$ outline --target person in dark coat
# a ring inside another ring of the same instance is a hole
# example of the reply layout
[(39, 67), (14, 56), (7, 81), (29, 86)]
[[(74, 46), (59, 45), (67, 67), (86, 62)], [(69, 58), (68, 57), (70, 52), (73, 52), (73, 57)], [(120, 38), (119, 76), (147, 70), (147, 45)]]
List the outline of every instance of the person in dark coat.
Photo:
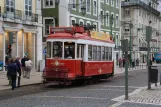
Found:
[(123, 58), (123, 69), (125, 66), (125, 58)]
[(16, 63), (18, 70), (17, 68), (18, 75), (19, 73), (18, 80), (18, 87), (20, 87), (21, 74), (21, 64), (19, 60), (21, 59), (19, 58), (18, 56), (14, 62), (15, 63)]
[(152, 60), (150, 60), (150, 65), (152, 65)]
[(10, 76), (12, 83), (12, 89), (13, 91), (15, 87), (16, 89), (16, 84), (17, 72), (17, 68), (18, 70), (16, 63), (15, 64), (13, 58), (12, 60), (11, 58), (10, 63), (7, 67), (8, 71), (8, 75)]
[(25, 61), (29, 60), (28, 59), (27, 56), (24, 56), (24, 58), (22, 58), (21, 62), (22, 68), (23, 78), (27, 77), (26, 76), (25, 65)]

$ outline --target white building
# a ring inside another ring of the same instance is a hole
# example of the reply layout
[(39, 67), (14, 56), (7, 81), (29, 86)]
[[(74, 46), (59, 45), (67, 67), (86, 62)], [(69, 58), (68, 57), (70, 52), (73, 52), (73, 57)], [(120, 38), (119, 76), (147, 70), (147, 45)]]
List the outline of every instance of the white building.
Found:
[[(151, 48), (151, 57), (152, 57), (154, 53), (160, 51), (161, 43), (160, 45), (160, 40), (161, 40), (159, 36), (160, 34), (160, 21), (159, 19), (160, 13), (161, 12), (157, 11), (157, 0), (126, 0), (122, 1), (122, 37), (125, 38), (129, 39), (130, 42), (130, 33), (131, 35), (131, 45), (132, 47), (131, 56), (134, 61), (136, 58), (140, 59), (140, 62), (146, 62), (147, 49), (146, 34), (146, 26), (152, 26), (153, 31), (152, 34), (152, 40), (150, 44)], [(130, 53), (129, 51), (129, 55), (130, 57)], [(131, 24), (131, 28), (130, 26)]]
[(40, 6), (41, 2), (40, 0), (1, 0), (0, 5), (0, 61), (4, 61), (3, 62), (5, 66), (6, 59), (5, 56), (8, 55), (13, 58), (14, 57), (18, 56), (22, 58), (25, 54), (33, 61), (34, 68), (38, 68), (38, 64), (41, 59), (42, 61), (42, 29), (41, 4)]

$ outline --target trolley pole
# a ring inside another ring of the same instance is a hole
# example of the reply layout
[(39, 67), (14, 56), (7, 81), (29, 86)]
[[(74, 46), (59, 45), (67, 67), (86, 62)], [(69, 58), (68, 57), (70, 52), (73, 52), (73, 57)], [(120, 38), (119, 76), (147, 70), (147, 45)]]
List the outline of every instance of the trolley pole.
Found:
[(148, 89), (151, 89), (150, 76), (150, 57), (149, 59), (150, 51), (150, 44), (152, 33), (152, 27), (151, 26), (147, 26), (146, 29), (146, 34), (147, 48), (148, 49), (147, 56), (147, 62), (148, 70), (147, 68), (148, 78)]

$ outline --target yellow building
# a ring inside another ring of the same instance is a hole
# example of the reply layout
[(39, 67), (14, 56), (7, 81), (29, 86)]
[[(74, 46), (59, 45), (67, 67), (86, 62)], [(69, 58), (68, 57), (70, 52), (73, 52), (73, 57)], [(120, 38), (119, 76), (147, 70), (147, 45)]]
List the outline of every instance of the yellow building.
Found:
[[(36, 68), (38, 68), (38, 64), (39, 60), (42, 60), (42, 29), (41, 11), (41, 0), (0, 0), (0, 61), (3, 61), (4, 65), (6, 62), (6, 56), (13, 57), (14, 57), (18, 56), (22, 58), (24, 55), (28, 55), (29, 59), (30, 59), (33, 61), (35, 69)], [(10, 48), (11, 46), (11, 50)]]

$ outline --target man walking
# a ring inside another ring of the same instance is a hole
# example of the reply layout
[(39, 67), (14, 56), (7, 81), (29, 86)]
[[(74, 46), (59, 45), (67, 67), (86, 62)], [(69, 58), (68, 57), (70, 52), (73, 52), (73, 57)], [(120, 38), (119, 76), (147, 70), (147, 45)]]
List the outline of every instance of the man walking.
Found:
[(16, 89), (16, 83), (17, 71), (18, 69), (16, 63), (15, 64), (13, 58), (12, 60), (11, 58), (10, 63), (7, 67), (8, 71), (8, 75), (10, 76), (12, 83), (12, 89), (13, 91), (15, 87)]
[(24, 56), (24, 58), (22, 58), (21, 62), (22, 68), (23, 78), (27, 77), (26, 76), (25, 65), (25, 61), (29, 60), (28, 59), (27, 56)]
[(17, 59), (13, 62), (16, 63), (17, 67), (17, 71), (19, 76), (18, 77), (18, 87), (20, 87), (21, 74), (21, 65), (19, 60), (21, 59), (18, 57), (15, 58)]

